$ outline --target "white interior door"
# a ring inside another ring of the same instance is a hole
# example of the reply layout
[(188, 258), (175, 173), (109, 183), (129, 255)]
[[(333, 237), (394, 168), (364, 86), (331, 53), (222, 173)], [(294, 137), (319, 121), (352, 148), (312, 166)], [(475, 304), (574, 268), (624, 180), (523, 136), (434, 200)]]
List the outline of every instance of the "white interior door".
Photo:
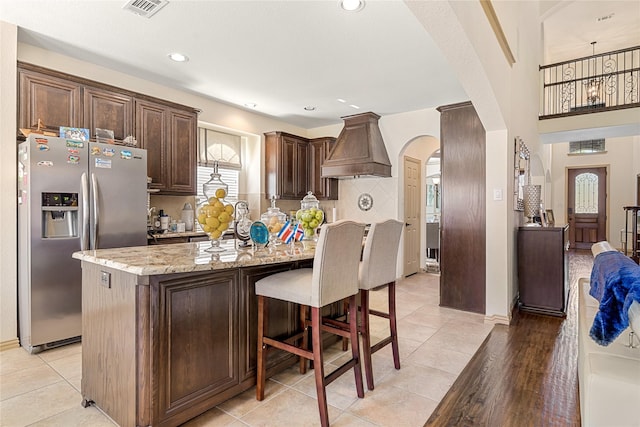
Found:
[(404, 218), (405, 222), (404, 245), (404, 277), (418, 272), (420, 263), (420, 237), (421, 233), (420, 218), (421, 194), (423, 186), (421, 184), (421, 165), (419, 160), (404, 156)]

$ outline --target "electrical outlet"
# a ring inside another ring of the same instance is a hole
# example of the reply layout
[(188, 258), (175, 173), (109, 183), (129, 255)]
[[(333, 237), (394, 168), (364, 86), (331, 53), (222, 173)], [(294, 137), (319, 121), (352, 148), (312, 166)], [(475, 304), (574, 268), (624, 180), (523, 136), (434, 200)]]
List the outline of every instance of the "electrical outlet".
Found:
[(101, 286), (108, 288), (112, 287), (111, 286), (111, 280), (110, 282), (111, 277), (111, 273), (103, 271), (101, 271), (100, 282)]

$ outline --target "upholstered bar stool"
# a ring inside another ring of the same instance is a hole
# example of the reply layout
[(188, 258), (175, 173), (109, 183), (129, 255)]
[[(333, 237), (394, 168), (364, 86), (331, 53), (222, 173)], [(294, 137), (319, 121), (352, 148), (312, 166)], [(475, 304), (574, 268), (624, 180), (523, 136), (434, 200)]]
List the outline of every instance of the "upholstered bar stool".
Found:
[[(344, 337), (349, 337), (354, 343), (358, 343), (357, 310), (350, 310), (351, 327), (347, 330), (323, 324), (321, 315), (322, 307), (348, 298), (353, 308), (357, 306), (359, 264), (365, 225), (350, 221), (344, 220), (322, 226), (316, 247), (313, 268), (292, 270), (271, 275), (256, 282), (255, 288), (258, 299), (258, 328), (257, 381), (256, 398), (262, 401), (264, 397), (266, 366), (266, 354), (268, 347), (274, 347), (313, 361), (319, 410), (322, 427), (329, 425), (325, 387), (353, 367), (358, 397), (364, 397), (364, 391), (360, 361), (359, 344), (352, 345), (352, 356), (350, 360), (325, 377), (322, 350), (322, 330)], [(306, 338), (299, 347), (290, 339), (278, 340), (266, 336), (269, 297), (298, 304), (305, 307), (310, 307), (311, 315), (311, 327), (312, 351), (308, 351)]]
[[(400, 369), (400, 364), (397, 331), (395, 293), (396, 268), (399, 244), (404, 226), (402, 222), (390, 219), (380, 223), (372, 224), (365, 243), (359, 275), (360, 301), (360, 311), (361, 315), (360, 332), (362, 336), (363, 356), (368, 389), (373, 391), (374, 387), (372, 361), (372, 354), (391, 343), (395, 369)], [(373, 315), (389, 319), (390, 335), (372, 346), (371, 342), (369, 315)], [(387, 286), (388, 290), (388, 313), (370, 309), (369, 304), (369, 291)]]

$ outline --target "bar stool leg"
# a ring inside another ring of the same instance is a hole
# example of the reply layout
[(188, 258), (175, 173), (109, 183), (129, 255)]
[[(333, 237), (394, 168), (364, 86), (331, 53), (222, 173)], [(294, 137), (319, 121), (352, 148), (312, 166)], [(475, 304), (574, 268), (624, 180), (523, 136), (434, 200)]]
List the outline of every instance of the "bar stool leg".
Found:
[(325, 384), (322, 346), (321, 309), (316, 307), (311, 307), (312, 337), (314, 371), (318, 404), (320, 416), (321, 424), (324, 427), (329, 426), (329, 420)]
[[(308, 306), (299, 305), (299, 320), (300, 326), (302, 330), (302, 339), (301, 348), (305, 350), (309, 350), (309, 333), (307, 321), (308, 317)], [(299, 370), (300, 374), (304, 374), (307, 372), (308, 360), (300, 355), (299, 366)]]
[(257, 374), (256, 395), (256, 399), (261, 402), (264, 398), (266, 367), (266, 346), (263, 342), (263, 339), (267, 326), (265, 311), (267, 310), (267, 303), (264, 296), (258, 295), (258, 315), (257, 364)]
[(352, 359), (357, 361), (354, 367), (354, 372), (358, 398), (364, 398), (364, 391), (362, 373), (361, 369), (362, 359), (360, 354), (358, 334), (359, 332), (357, 317), (358, 312), (357, 307), (357, 300), (356, 295), (352, 295), (349, 300), (350, 307), (349, 314), (349, 326), (352, 351)]
[(391, 340), (394, 363), (395, 369), (399, 370), (400, 368), (399, 348), (398, 341), (397, 329), (396, 314), (396, 303), (395, 299), (396, 293), (396, 285), (395, 281), (388, 284), (389, 315), (390, 326), (391, 334)]
[(367, 388), (370, 390), (374, 390), (374, 386), (372, 364), (371, 339), (370, 337), (369, 306), (369, 290), (363, 289), (360, 290), (361, 304), (361, 325), (360, 329), (363, 345), (363, 359), (367, 383)]

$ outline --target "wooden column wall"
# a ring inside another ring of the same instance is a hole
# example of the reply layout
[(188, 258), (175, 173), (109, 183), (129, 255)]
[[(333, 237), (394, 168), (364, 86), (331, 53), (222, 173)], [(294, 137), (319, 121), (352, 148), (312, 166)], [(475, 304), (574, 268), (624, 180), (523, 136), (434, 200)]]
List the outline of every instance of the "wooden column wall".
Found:
[(441, 114), (441, 183), (442, 193), (440, 265), (441, 269), (440, 284), (440, 305), (457, 309), (485, 314), (486, 300), (486, 192), (485, 175), (486, 141), (484, 128), (473, 106), (470, 102), (438, 107)]

